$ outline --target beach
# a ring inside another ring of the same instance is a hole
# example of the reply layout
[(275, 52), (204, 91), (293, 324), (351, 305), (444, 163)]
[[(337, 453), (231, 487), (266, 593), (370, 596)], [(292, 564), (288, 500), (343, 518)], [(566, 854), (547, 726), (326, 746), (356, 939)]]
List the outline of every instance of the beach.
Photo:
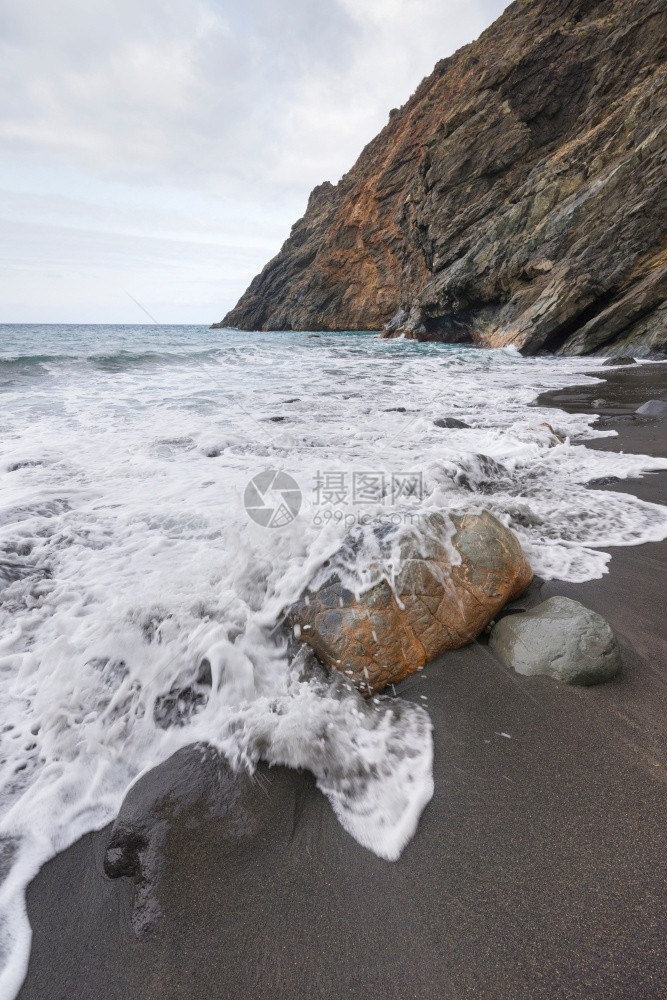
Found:
[(667, 254), (664, 197), (667, 6), (663, 0), (485, 0), (479, 3), (219, 3), (75, 4), (56, 16), (41, 1), (6, 13), (3, 208), (6, 236), (0, 344), (0, 1000), (665, 1000), (667, 993)]
[[(660, 998), (667, 992), (665, 857), (667, 853), (665, 715), (667, 699), (664, 605), (667, 541), (614, 548), (608, 574), (584, 583), (536, 582), (515, 605), (527, 608), (553, 595), (571, 596), (606, 617), (622, 646), (623, 670), (616, 680), (594, 688), (566, 687), (545, 678), (522, 678), (501, 666), (482, 640), (441, 658), (397, 688), (397, 696), (426, 707), (433, 723), (435, 794), (398, 862), (386, 862), (363, 848), (344, 831), (310, 774), (262, 764), (248, 793), (248, 830), (214, 815), (216, 760), (197, 769), (197, 751), (184, 751), (160, 787), (177, 790), (154, 798), (150, 774), (140, 780), (163, 842), (153, 867), (154, 884), (142, 887), (146, 919), (133, 919), (134, 878), (107, 878), (103, 864), (112, 826), (87, 835), (45, 865), (27, 890), (27, 908), (33, 933), (30, 963), (20, 999), (198, 998), (425, 998)], [(667, 393), (667, 364), (599, 370), (606, 382), (550, 393), (539, 405), (601, 414), (601, 426), (619, 431), (617, 437), (592, 440), (587, 446), (667, 457), (666, 417), (635, 417), (636, 406)], [(666, 472), (603, 486), (656, 503), (667, 503)], [(181, 767), (189, 777), (178, 784)]]

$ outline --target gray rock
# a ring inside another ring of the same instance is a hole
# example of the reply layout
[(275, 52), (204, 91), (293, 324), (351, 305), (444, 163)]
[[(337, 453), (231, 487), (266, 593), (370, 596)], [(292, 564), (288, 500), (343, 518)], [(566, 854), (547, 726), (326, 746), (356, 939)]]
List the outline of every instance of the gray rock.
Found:
[(649, 400), (637, 408), (636, 413), (643, 415), (650, 415), (655, 416), (662, 415), (667, 413), (667, 401), (663, 400)]
[(433, 421), (435, 426), (443, 428), (470, 428), (469, 424), (463, 421), (453, 417), (444, 417), (442, 418), (437, 418)]
[(610, 626), (601, 616), (573, 600), (563, 597), (553, 597), (522, 615), (511, 615), (501, 619), (492, 630), (490, 640), (492, 650), (503, 664), (526, 676), (543, 675), (568, 684), (592, 685), (609, 680), (619, 672), (621, 664), (619, 648)]
[(615, 367), (628, 366), (637, 363), (635, 358), (629, 355), (623, 355), (616, 357), (612, 357), (605, 361), (603, 367)]

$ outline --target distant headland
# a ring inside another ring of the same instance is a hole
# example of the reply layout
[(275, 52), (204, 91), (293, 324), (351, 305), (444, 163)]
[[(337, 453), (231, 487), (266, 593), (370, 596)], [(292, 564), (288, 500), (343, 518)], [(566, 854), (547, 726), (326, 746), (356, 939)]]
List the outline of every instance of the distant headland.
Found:
[(665, 102), (667, 14), (663, 0), (620, 0), (616, 2), (516, 0), (478, 40), (440, 62), (401, 109), (391, 110), (388, 123), (337, 185), (326, 182), (312, 190), (304, 217), (296, 223), (280, 252), (253, 281), (238, 303), (217, 326), (267, 330), (381, 330), (386, 335), (494, 347), (514, 345), (524, 353), (664, 356), (667, 349), (667, 232), (664, 209)]

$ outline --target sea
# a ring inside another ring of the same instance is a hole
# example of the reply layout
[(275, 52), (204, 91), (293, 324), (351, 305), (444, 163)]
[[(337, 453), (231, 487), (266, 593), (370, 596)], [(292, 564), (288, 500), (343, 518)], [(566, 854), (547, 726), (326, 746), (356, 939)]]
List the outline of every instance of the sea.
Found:
[(524, 358), (517, 352), (379, 338), (373, 333), (251, 333), (191, 326), (3, 325), (0, 339), (0, 998), (14, 997), (25, 973), (31, 943), (24, 889), (43, 863), (84, 834), (112, 821), (130, 784), (181, 747), (200, 740), (216, 746), (236, 768), (254, 769), (259, 760), (311, 770), (348, 834), (388, 862), (395, 861), (414, 833), (433, 791), (431, 722), (426, 701), (419, 707), (393, 694), (366, 702), (307, 670), (282, 626), (286, 610), (351, 533), (357, 538), (356, 590), (374, 583), (373, 530), (381, 522), (398, 538), (409, 531), (418, 547), (421, 516), (433, 511), (489, 510), (517, 533), (535, 572), (546, 579), (585, 581), (607, 573), (610, 546), (634, 545), (667, 537), (667, 510), (623, 493), (586, 486), (595, 479), (636, 477), (667, 467), (664, 460), (589, 448), (602, 435), (594, 417), (531, 405), (541, 391), (592, 381), (600, 359)]

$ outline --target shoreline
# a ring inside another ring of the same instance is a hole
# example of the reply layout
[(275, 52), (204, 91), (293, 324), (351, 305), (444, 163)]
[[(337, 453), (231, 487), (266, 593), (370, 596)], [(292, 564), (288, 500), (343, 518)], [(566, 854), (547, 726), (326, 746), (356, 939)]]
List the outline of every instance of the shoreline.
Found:
[[(624, 665), (620, 678), (597, 688), (566, 688), (544, 678), (524, 678), (503, 669), (481, 641), (449, 654), (400, 686), (401, 697), (426, 705), (433, 721), (435, 795), (398, 863), (385, 863), (350, 839), (308, 774), (262, 766), (256, 783), (262, 803), (252, 835), (232, 836), (211, 812), (210, 773), (203, 767), (200, 787), (160, 802), (165, 841), (159, 855), (152, 897), (162, 914), (138, 937), (131, 925), (135, 887), (132, 878), (107, 879), (103, 863), (111, 827), (86, 836), (46, 864), (27, 890), (34, 945), (20, 998), (211, 998), (327, 998), (444, 997), (561, 998), (662, 997), (667, 990), (664, 924), (667, 914), (659, 867), (667, 842), (660, 806), (667, 781), (667, 755), (661, 744), (667, 700), (667, 644), (663, 622), (667, 541), (613, 549), (608, 575), (585, 583), (538, 582), (518, 604), (525, 606), (558, 594), (577, 599), (607, 617), (621, 644)], [(638, 404), (667, 393), (667, 363), (599, 371), (608, 382), (545, 393), (537, 403), (598, 414), (619, 436), (586, 442), (587, 447), (667, 456), (667, 419), (632, 415)], [(666, 504), (667, 472), (603, 486)]]

